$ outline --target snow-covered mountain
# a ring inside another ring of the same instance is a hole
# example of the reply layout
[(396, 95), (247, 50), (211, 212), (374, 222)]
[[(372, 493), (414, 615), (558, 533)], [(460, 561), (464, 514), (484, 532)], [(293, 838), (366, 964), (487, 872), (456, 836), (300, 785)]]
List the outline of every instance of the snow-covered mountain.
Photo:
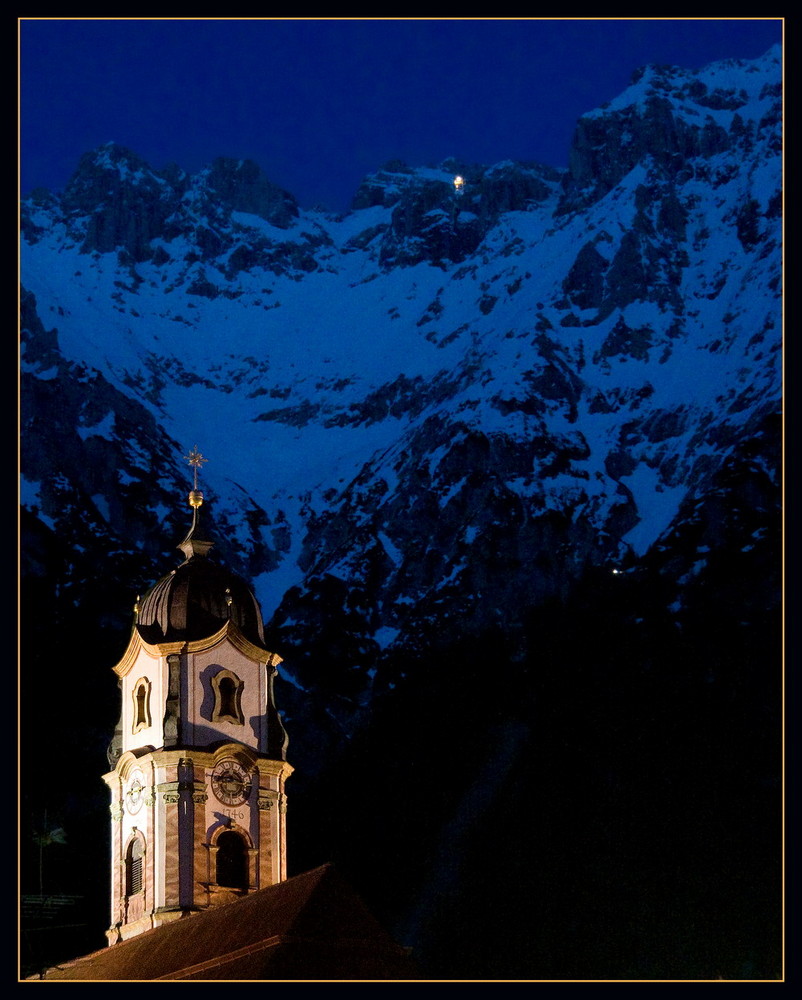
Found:
[[(637, 72), (621, 97), (580, 118), (564, 172), (532, 163), (467, 164), (456, 160), (425, 168), (391, 162), (364, 180), (343, 217), (303, 209), (250, 162), (221, 159), (192, 177), (176, 166), (158, 170), (112, 142), (84, 156), (63, 194), (35, 191), (22, 206), (22, 429), (23, 577), (30, 606), (60, 625), (59, 643), (95, 627), (109, 667), (125, 641), (125, 615), (139, 593), (172, 566), (170, 550), (187, 529), (188, 451), (196, 443), (209, 461), (201, 476), (219, 556), (251, 580), (284, 663), (283, 699), (294, 764), (323, 781), (349, 740), (379, 746), (378, 722), (412, 709), (413, 691), (447, 711), (462, 682), (488, 703), (464, 709), (468, 719), (510, 718), (481, 688), (488, 683), (455, 668), (483, 650), (498, 684), (521, 693), (525, 677), (554, 670), (558, 633), (583, 661), (575, 636), (610, 599), (642, 666), (659, 642), (695, 644), (703, 618), (723, 600), (742, 633), (725, 641), (745, 649), (779, 603), (779, 419), (781, 408), (781, 52), (773, 48), (760, 60), (718, 62), (698, 72), (654, 65)], [(488, 755), (498, 781), (513, 768), (533, 719), (519, 713)], [(471, 779), (462, 777), (440, 832), (464, 809), (485, 815)], [(443, 746), (427, 709), (425, 734), (409, 719), (403, 744)], [(709, 679), (726, 690), (732, 678), (723, 657), (705, 660)], [(55, 654), (56, 639), (35, 645), (41, 661)]]

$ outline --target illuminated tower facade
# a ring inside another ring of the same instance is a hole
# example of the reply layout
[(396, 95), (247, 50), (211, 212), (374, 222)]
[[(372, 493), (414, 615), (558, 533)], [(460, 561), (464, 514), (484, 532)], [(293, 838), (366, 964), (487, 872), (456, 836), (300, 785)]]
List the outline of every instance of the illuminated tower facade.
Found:
[(273, 680), (280, 657), (266, 648), (260, 607), (246, 582), (210, 559), (211, 542), (203, 539), (199, 520), (204, 497), (198, 488), (198, 470), (205, 461), (195, 447), (187, 458), (195, 473), (189, 497), (193, 525), (179, 546), (185, 561), (156, 583), (135, 607), (135, 619), (127, 651), (116, 666), (122, 701), (120, 720), (108, 754), (112, 770), (103, 777), (111, 792), (112, 859), (110, 944), (195, 911), (236, 898), (286, 879), (286, 780), (293, 770), (286, 761), (287, 737), (274, 703)]

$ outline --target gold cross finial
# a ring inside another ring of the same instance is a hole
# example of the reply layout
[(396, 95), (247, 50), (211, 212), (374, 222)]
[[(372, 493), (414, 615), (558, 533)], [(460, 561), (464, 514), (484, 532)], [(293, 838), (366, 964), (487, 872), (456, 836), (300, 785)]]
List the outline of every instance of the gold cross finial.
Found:
[(185, 458), (188, 463), (193, 469), (193, 489), (189, 496), (190, 505), (194, 508), (200, 507), (203, 502), (203, 495), (198, 489), (198, 469), (209, 460), (204, 458), (195, 445), (190, 453)]

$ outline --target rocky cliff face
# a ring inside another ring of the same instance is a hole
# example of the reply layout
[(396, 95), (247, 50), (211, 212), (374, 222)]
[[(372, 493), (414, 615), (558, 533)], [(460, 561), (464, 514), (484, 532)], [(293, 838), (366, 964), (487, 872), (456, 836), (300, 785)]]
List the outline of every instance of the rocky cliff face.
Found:
[[(646, 898), (622, 887), (616, 852), (630, 852), (632, 873), (671, 909), (657, 854), (636, 846), (650, 836), (662, 845), (660, 795), (688, 817), (678, 870), (710, 887), (711, 802), (734, 826), (738, 850), (753, 855), (764, 832), (738, 823), (736, 800), (772, 810), (777, 774), (773, 747), (778, 606), (781, 233), (780, 65), (776, 50), (758, 61), (719, 63), (697, 72), (649, 66), (616, 101), (579, 119), (566, 171), (512, 162), (487, 167), (452, 161), (426, 168), (391, 162), (363, 181), (346, 216), (303, 210), (251, 163), (221, 159), (193, 177), (174, 167), (158, 171), (114, 144), (86, 154), (62, 196), (39, 191), (22, 205), (23, 578), (31, 678), (46, 670), (65, 645), (101, 635), (100, 676), (125, 644), (126, 618), (136, 594), (164, 573), (184, 532), (182, 455), (196, 442), (210, 459), (204, 485), (219, 557), (254, 581), (274, 645), (285, 658), (280, 691), (302, 806), (297, 824), (298, 864), (337, 859), (444, 974), (576, 975), (576, 948), (568, 948), (572, 921), (591, 976), (682, 972), (680, 947), (656, 960), (656, 941), (678, 936), (661, 923), (642, 958), (634, 948), (614, 962), (615, 944), (589, 917), (593, 884), (637, 921)], [(65, 676), (48, 726), (57, 734), (100, 682), (95, 673)], [(768, 939), (746, 955), (723, 947), (721, 974), (750, 978), (776, 961)], [(459, 920), (470, 885), (499, 929), (482, 944)], [(570, 864), (583, 851), (579, 827), (604, 851), (578, 891)], [(88, 731), (99, 755), (116, 719), (112, 688)], [(580, 920), (565, 902), (552, 931), (543, 901), (575, 891), (586, 915)], [(554, 884), (527, 868), (528, 832), (554, 867)], [(541, 929), (534, 952), (509, 927), (526, 896), (525, 919)], [(639, 798), (650, 805), (622, 834), (619, 822)], [(689, 890), (676, 905), (689, 919), (701, 901)], [(695, 951), (685, 972), (718, 975)], [(773, 902), (744, 892), (772, 926)], [(337, 803), (354, 794), (372, 805), (343, 811)], [(547, 796), (555, 830), (532, 805)], [(775, 883), (771, 859), (754, 880)], [(59, 628), (39, 634), (42, 614)], [(463, 861), (446, 863), (449, 842)]]

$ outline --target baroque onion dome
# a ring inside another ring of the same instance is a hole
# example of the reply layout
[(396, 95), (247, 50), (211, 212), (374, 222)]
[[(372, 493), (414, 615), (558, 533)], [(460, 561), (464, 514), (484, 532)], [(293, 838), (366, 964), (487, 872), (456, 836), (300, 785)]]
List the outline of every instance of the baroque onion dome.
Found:
[(243, 579), (213, 561), (207, 556), (214, 543), (203, 539), (200, 526), (200, 511), (204, 496), (197, 488), (197, 468), (204, 460), (196, 449), (187, 457), (195, 469), (195, 488), (189, 493), (189, 502), (194, 511), (192, 525), (184, 540), (177, 546), (185, 555), (185, 561), (156, 583), (139, 602), (135, 626), (144, 641), (152, 644), (175, 641), (191, 641), (208, 637), (221, 629), (229, 619), (235, 623), (246, 638), (260, 647), (264, 647), (263, 621), (257, 600)]

